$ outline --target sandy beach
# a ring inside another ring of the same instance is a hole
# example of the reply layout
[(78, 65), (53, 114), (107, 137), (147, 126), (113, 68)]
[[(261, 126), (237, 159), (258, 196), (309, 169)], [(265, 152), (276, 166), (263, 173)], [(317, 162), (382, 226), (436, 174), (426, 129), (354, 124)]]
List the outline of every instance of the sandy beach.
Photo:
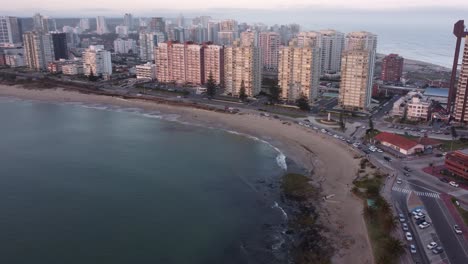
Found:
[(323, 203), (321, 217), (324, 225), (330, 228), (332, 243), (339, 249), (333, 258), (333, 263), (373, 263), (371, 248), (367, 235), (366, 225), (362, 216), (363, 202), (351, 194), (350, 190), (358, 168), (358, 160), (354, 159), (355, 152), (346, 145), (332, 138), (295, 124), (287, 125), (278, 119), (263, 117), (257, 114), (229, 114), (185, 107), (158, 104), (141, 100), (126, 100), (121, 98), (81, 93), (60, 89), (35, 90), (22, 88), (18, 86), (0, 85), (0, 96), (8, 96), (32, 100), (55, 102), (80, 102), (92, 104), (104, 104), (125, 107), (139, 108), (149, 111), (158, 111), (164, 114), (175, 114), (179, 116), (179, 121), (217, 128), (236, 131), (254, 136), (266, 141), (279, 149), (291, 160), (308, 170), (313, 172), (313, 180), (320, 183), (324, 195), (334, 195)]

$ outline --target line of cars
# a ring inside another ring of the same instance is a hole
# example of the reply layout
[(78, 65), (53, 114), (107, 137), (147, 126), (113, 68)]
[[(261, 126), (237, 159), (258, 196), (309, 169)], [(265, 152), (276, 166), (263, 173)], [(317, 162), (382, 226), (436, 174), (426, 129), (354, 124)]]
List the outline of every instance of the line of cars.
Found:
[[(416, 209), (411, 212), (411, 216), (414, 218), (416, 226), (418, 226), (421, 230), (424, 229), (428, 228), (432, 224), (428, 222), (427, 223), (425, 213), (420, 209)], [(409, 227), (403, 214), (399, 214), (399, 220), (401, 224), (402, 229), (405, 233), (405, 239), (408, 241), (413, 241), (413, 236), (411, 232), (409, 231)], [(430, 250), (435, 254), (439, 254), (443, 252), (443, 248), (435, 243), (436, 242), (432, 242), (429, 244), (434, 246), (429, 247), (429, 245), (427, 246), (429, 250)], [(412, 254), (416, 254), (417, 253), (416, 246), (415, 244), (410, 244), (409, 249)]]

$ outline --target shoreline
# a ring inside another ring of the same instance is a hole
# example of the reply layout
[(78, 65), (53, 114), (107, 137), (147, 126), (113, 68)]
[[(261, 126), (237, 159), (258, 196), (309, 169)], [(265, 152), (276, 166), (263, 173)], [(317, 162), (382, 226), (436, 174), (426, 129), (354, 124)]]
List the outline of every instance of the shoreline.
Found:
[(125, 99), (103, 95), (87, 94), (57, 88), (43, 89), (30, 89), (0, 84), (0, 96), (4, 96), (37, 101), (70, 103), (99, 104), (130, 108), (137, 108), (147, 111), (157, 111), (163, 114), (174, 114), (178, 115), (177, 121), (217, 129), (234, 132), (246, 136), (254, 137), (269, 144), (287, 157), (297, 165), (312, 173), (308, 175), (314, 183), (320, 186), (323, 195), (334, 195), (332, 199), (327, 200), (326, 202), (320, 201), (318, 206), (321, 224), (331, 231), (325, 235), (337, 248), (332, 263), (373, 263), (372, 253), (362, 212), (363, 206), (362, 202), (349, 191), (358, 168), (358, 163), (349, 147), (315, 132), (294, 124), (290, 125), (283, 124), (281, 120), (265, 117), (250, 113), (240, 114), (228, 114), (185, 106), (175, 106), (168, 104), (162, 104), (136, 99)]

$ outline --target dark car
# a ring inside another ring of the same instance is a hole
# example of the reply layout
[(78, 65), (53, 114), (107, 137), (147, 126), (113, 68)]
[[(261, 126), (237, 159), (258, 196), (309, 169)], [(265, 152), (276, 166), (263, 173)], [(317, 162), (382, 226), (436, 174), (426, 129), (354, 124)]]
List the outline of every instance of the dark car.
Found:
[(405, 171), (404, 176), (409, 177), (410, 177), (410, 174), (406, 172)]
[(433, 249), (432, 250), (433, 253), (435, 254), (439, 254), (443, 252), (444, 251), (442, 247), (440, 246), (437, 247)]
[(411, 172), (411, 169), (405, 166), (403, 169), (408, 172)]
[(421, 219), (416, 220), (416, 224), (419, 225), (425, 222), (426, 222), (426, 220), (421, 218)]
[(386, 156), (384, 156), (384, 159), (389, 162), (391, 161), (391, 158)]
[(448, 183), (450, 181), (446, 178), (440, 178), (440, 182), (441, 181), (445, 183)]

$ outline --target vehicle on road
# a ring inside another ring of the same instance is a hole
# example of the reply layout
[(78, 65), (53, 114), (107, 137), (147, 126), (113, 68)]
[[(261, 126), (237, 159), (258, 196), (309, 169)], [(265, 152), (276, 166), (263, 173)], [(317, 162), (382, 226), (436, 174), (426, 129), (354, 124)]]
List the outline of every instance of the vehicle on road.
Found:
[(435, 247), (437, 248), (432, 249), (432, 252), (435, 254), (439, 254), (443, 252), (443, 248), (440, 246)]
[(402, 227), (403, 231), (408, 231), (409, 229), (407, 224), (406, 223), (402, 223)]
[(450, 181), (446, 178), (440, 178), (440, 181), (447, 183)]
[(416, 246), (413, 244), (411, 244), (410, 247), (410, 251), (412, 254), (416, 254)]
[(437, 247), (439, 245), (435, 242), (430, 242), (427, 246), (428, 249), (431, 250)]
[(384, 156), (384, 159), (389, 162), (391, 161), (391, 158), (386, 156)]
[(453, 227), (456, 234), (462, 234), (463, 233), (461, 229), (458, 225), (454, 225)]
[(430, 226), (430, 224), (426, 222), (421, 223), (423, 224), (418, 225), (420, 229), (424, 229)]
[(397, 180), (397, 184), (401, 184), (402, 182), (401, 178), (398, 178)]
[(401, 222), (405, 222), (406, 221), (404, 215), (403, 214), (399, 214), (399, 221)]
[(412, 234), (410, 232), (406, 232), (405, 235), (407, 241), (412, 241), (413, 239)]
[(450, 185), (454, 187), (459, 187), (459, 184), (454, 181), (450, 181), (449, 184)]
[(406, 166), (403, 168), (403, 169), (408, 172), (411, 172), (411, 169)]
[(378, 148), (377, 151), (379, 153), (383, 153), (383, 150)]
[(415, 215), (414, 218), (416, 220), (425, 219), (425, 215)]
[(405, 175), (403, 176), (410, 177), (410, 174), (406, 172), (402, 173)]
[(421, 219), (416, 220), (416, 225), (419, 225), (425, 222), (426, 222), (425, 218), (421, 218)]

